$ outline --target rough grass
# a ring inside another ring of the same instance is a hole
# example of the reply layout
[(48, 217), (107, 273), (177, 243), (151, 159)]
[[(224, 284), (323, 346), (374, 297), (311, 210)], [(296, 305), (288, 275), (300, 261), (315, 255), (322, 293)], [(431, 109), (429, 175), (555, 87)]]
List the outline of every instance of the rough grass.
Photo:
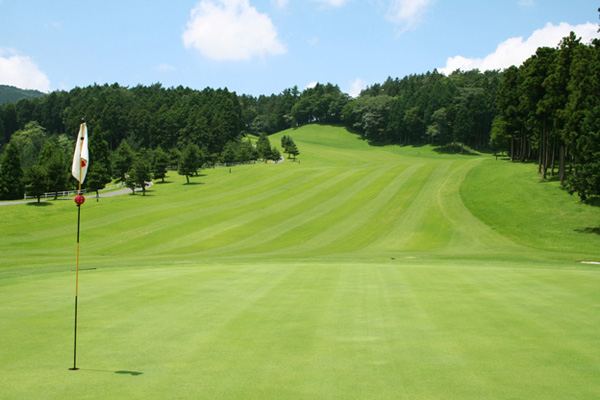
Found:
[[(280, 133), (291, 135), (301, 151), (300, 161), (205, 170), (187, 186), (184, 178), (170, 172), (166, 183), (154, 185), (146, 197), (128, 195), (84, 203), (82, 214), (78, 371), (71, 371), (76, 209), (72, 201), (54, 201), (43, 207), (23, 205), (0, 207), (0, 319), (2, 338), (0, 349), (0, 399), (124, 398), (170, 398), (261, 399), (270, 398), (427, 399), (598, 398), (600, 365), (600, 271), (597, 266), (580, 264), (580, 260), (600, 260), (600, 238), (593, 229), (600, 226), (600, 212), (560, 192), (555, 183), (539, 183), (529, 166), (496, 162), (486, 157), (438, 154), (431, 148), (371, 147), (338, 127), (311, 126)], [(270, 139), (278, 145), (279, 135)]]

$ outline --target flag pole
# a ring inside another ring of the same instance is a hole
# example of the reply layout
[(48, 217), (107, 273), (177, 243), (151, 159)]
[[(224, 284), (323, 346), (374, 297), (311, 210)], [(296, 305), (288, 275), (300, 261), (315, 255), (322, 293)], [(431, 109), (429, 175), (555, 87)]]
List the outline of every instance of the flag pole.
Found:
[[(75, 198), (75, 202), (78, 208), (77, 227), (76, 259), (75, 301), (74, 318), (74, 336), (73, 367), (69, 368), (71, 370), (79, 370), (76, 363), (77, 347), (77, 332), (78, 310), (78, 285), (79, 263), (79, 252), (80, 234), (81, 206), (85, 200), (84, 196), (81, 194), (83, 163), (78, 159), (79, 168), (78, 181), (78, 193)], [(80, 159), (83, 150), (84, 142), (83, 131), (85, 122), (83, 120), (80, 129), (80, 133), (78, 137), (79, 142), (76, 146), (76, 157), (78, 153)], [(79, 145), (79, 152), (77, 152), (77, 148)]]

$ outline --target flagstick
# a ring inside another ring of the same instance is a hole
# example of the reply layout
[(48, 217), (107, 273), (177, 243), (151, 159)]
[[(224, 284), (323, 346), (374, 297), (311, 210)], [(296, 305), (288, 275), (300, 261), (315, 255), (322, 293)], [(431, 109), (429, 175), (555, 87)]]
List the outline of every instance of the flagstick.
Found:
[[(76, 201), (78, 209), (77, 233), (76, 256), (76, 276), (75, 305), (74, 328), (74, 344), (73, 367), (69, 370), (76, 370), (80, 369), (76, 366), (77, 340), (78, 299), (78, 283), (79, 261), (79, 253), (80, 231), (80, 223), (81, 205), (83, 202)], [(82, 164), (80, 160), (79, 165), (79, 175), (78, 196), (75, 197), (81, 196), (81, 188)], [(81, 142), (80, 146), (83, 147), (83, 137), (81, 137)]]
[(80, 225), (80, 216), (81, 206), (77, 204), (78, 210), (77, 240), (76, 261), (76, 279), (75, 302), (75, 306), (74, 329), (74, 350), (73, 367), (69, 370), (77, 370), (80, 369), (76, 367), (77, 338), (77, 328), (78, 306), (78, 282), (79, 260), (79, 247)]

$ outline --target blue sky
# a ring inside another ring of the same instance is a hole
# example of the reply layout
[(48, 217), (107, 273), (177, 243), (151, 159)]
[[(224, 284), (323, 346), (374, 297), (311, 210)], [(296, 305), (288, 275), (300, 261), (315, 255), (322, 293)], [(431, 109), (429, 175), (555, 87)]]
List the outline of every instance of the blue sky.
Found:
[(531, 0), (251, 0), (172, 0), (168, 1), (114, 0), (93, 1), (71, 0), (0, 0), (0, 83), (45, 91), (116, 82), (125, 86), (160, 82), (166, 87), (182, 85), (197, 89), (226, 87), (233, 91), (255, 95), (277, 93), (296, 84), (301, 90), (316, 82), (337, 84), (345, 92), (355, 95), (365, 86), (383, 82), (388, 76), (397, 77), (437, 70), (449, 72), (457, 68), (501, 69), (522, 62), (540, 46), (556, 46), (561, 38), (573, 30), (587, 42), (598, 35), (598, 2), (590, 0), (555, 1)]

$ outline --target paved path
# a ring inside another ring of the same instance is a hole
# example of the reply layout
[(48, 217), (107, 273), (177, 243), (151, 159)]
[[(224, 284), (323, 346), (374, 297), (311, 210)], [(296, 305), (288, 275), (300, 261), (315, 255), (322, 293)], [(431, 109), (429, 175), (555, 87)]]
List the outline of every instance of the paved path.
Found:
[[(125, 187), (118, 190), (105, 193), (100, 193), (99, 196), (101, 198), (111, 197), (131, 193), (131, 189)], [(20, 204), (33, 203), (37, 202), (37, 199), (27, 199), (29, 200), (24, 200), (10, 201), (0, 202), (0, 206), (15, 205)], [(96, 198), (96, 193), (87, 193), (85, 196), (86, 199), (92, 199)], [(74, 197), (58, 197), (58, 200), (72, 200)], [(40, 201), (49, 201), (54, 200), (54, 198), (45, 198)], [(153, 182), (150, 182), (147, 188), (153, 186)], [(136, 193), (140, 189), (136, 189)]]

